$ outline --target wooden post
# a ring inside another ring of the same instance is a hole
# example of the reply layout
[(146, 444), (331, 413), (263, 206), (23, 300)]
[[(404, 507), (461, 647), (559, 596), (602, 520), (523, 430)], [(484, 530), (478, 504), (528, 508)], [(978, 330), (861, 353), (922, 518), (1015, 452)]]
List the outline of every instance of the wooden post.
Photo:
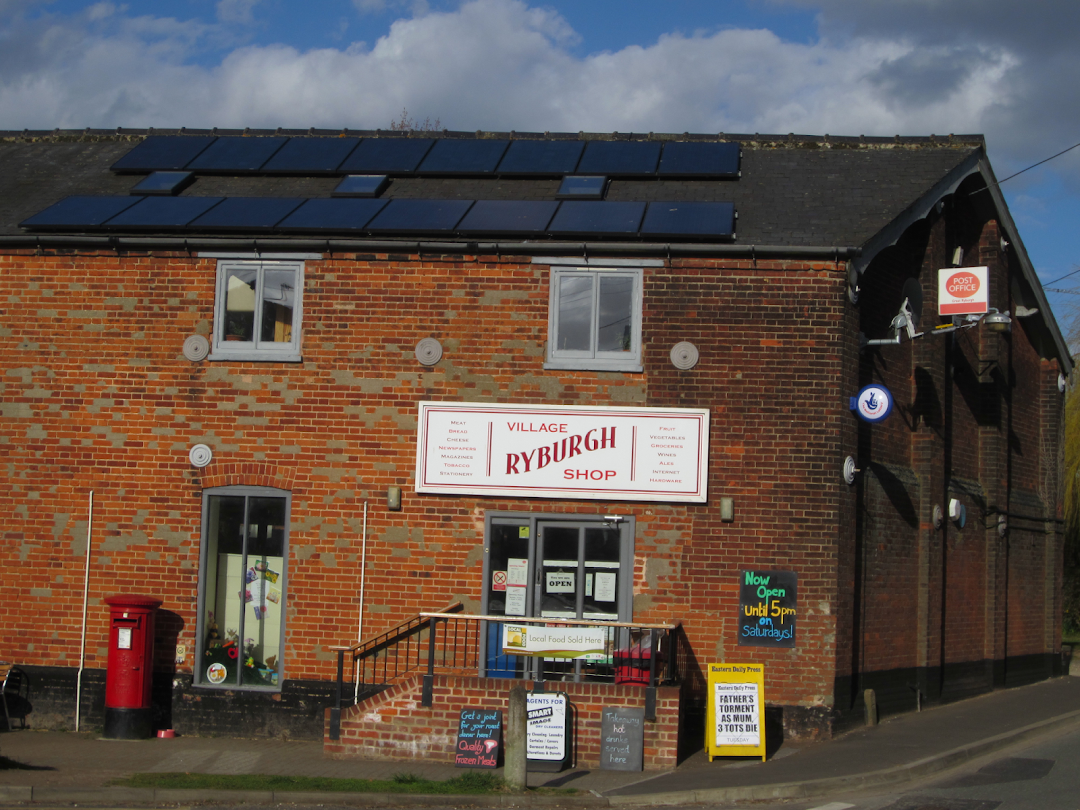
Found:
[(508, 787), (514, 790), (524, 790), (526, 785), (527, 749), (526, 745), (527, 727), (527, 694), (524, 686), (518, 685), (510, 689), (504, 767), (504, 777)]

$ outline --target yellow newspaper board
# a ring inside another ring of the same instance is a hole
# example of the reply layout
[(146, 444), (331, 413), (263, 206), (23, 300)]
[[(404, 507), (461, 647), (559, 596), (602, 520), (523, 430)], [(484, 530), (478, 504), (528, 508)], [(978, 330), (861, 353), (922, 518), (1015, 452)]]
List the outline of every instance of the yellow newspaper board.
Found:
[(766, 760), (766, 747), (764, 723), (764, 666), (757, 664), (735, 663), (714, 663), (708, 665), (708, 685), (706, 749), (710, 762), (717, 756), (760, 756), (762, 760)]

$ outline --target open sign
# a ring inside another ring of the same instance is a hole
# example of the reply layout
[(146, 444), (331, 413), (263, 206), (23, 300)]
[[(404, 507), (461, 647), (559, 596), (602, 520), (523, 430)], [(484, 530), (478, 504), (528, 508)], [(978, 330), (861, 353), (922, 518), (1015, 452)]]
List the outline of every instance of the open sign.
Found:
[(981, 314), (988, 312), (988, 267), (973, 267), (971, 268), (951, 268), (939, 270), (939, 315)]

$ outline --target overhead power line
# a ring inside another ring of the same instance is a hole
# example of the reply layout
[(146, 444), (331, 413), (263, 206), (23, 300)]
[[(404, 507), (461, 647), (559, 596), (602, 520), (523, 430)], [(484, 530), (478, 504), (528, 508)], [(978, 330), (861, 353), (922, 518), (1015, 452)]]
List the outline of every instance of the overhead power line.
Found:
[(1070, 151), (1080, 146), (1079, 142), (1049, 157), (1031, 165), (1007, 177), (981, 189), (971, 192), (970, 196), (981, 191), (987, 190), (993, 186), (1000, 186), (1005, 182), (1028, 171), (1065, 154)]

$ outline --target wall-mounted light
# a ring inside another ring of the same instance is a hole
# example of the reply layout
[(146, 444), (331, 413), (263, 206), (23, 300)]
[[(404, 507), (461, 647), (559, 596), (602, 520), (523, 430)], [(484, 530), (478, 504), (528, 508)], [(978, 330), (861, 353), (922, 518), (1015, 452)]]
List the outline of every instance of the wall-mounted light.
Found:
[(1011, 318), (1008, 311), (1002, 312), (998, 312), (997, 310), (991, 309), (990, 313), (985, 316), (982, 320), (991, 331), (1000, 333), (1010, 331), (1011, 327)]
[(933, 508), (933, 517), (932, 515), (933, 525), (935, 530), (940, 530), (944, 521), (943, 511), (940, 505), (935, 504)]
[(950, 499), (949, 506), (949, 516), (960, 529), (964, 528), (966, 521), (966, 507), (958, 499)]
[(856, 466), (856, 460), (851, 456), (846, 456), (843, 466), (843, 480), (849, 485), (854, 484), (857, 474), (861, 471)]
[(722, 497), (720, 500), (720, 518), (722, 522), (733, 522), (734, 518), (734, 501), (733, 497)]
[(998, 523), (997, 530), (999, 537), (1004, 538), (1007, 532), (1008, 526), (1007, 519), (1006, 515), (998, 515)]
[(401, 511), (401, 486), (389, 486), (387, 490), (387, 508), (391, 511)]

